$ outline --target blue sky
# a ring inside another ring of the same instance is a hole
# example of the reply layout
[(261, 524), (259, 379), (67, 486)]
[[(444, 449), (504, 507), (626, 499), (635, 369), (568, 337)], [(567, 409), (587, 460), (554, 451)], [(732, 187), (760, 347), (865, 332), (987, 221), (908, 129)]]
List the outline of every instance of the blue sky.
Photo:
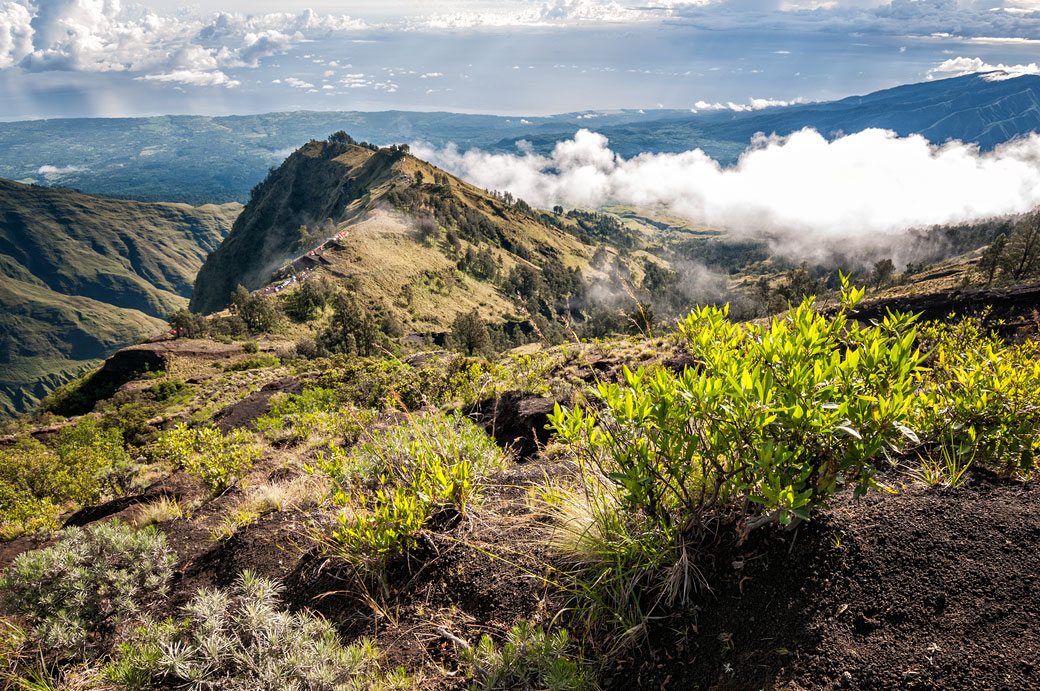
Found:
[(141, 115), (167, 113), (231, 114), (301, 109), (334, 110), (408, 109), (529, 115), (616, 108), (747, 108), (804, 100), (825, 100), (906, 83), (999, 67), (1034, 73), (1040, 45), (1040, 0), (964, 3), (947, 0), (896, 0), (890, 4), (863, 0), (712, 0), (647, 4), (605, 0), (377, 2), (327, 2), (289, 3), (267, 0), (184, 3), (171, 0), (138, 4), (113, 0), (0, 0), (0, 119)]

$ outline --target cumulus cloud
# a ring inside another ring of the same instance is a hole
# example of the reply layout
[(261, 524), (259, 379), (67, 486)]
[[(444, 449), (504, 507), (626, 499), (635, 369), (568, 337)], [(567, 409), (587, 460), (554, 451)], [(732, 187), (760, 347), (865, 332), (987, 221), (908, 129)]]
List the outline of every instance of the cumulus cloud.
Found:
[(140, 79), (211, 86), (232, 86), (237, 82), (222, 71), (235, 68), (257, 68), (262, 58), (283, 53), (302, 41), (336, 31), (349, 31), (365, 28), (365, 23), (346, 16), (321, 16), (308, 9), (298, 13), (277, 13), (254, 15), (219, 13), (206, 20), (185, 15), (163, 16), (147, 11), (129, 10), (116, 0), (0, 0), (0, 70), (18, 65), (29, 71), (59, 70), (104, 72), (119, 71), (138, 73)]
[(990, 64), (979, 58), (958, 57), (946, 60), (939, 65), (929, 70), (928, 79), (953, 77), (976, 73), (992, 73), (989, 78), (994, 79), (1008, 79), (1028, 74), (1040, 74), (1040, 66), (1036, 63), (1011, 65), (997, 64)]
[(484, 188), (507, 190), (535, 205), (599, 206), (614, 203), (646, 207), (663, 207), (690, 220), (749, 234), (764, 234), (778, 239), (778, 249), (809, 254), (840, 242), (870, 243), (874, 238), (924, 226), (976, 220), (1005, 214), (1026, 212), (1040, 204), (1040, 134), (1017, 140), (982, 154), (976, 146), (953, 142), (938, 146), (917, 135), (902, 138), (889, 131), (873, 129), (829, 140), (809, 128), (784, 137), (758, 135), (734, 166), (724, 168), (699, 149), (676, 154), (643, 154), (627, 160), (610, 151), (606, 137), (582, 128), (571, 140), (559, 141), (549, 157), (527, 151), (519, 155), (457, 150), (454, 146), (438, 150), (416, 145), (412, 151)]

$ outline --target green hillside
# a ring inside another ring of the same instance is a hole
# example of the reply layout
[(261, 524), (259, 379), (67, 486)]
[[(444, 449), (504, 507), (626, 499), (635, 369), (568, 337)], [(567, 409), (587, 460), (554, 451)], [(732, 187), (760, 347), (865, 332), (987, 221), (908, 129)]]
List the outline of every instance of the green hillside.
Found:
[(236, 204), (196, 207), (178, 204), (153, 204), (96, 198), (66, 189), (29, 186), (0, 179), (0, 365), (0, 414), (9, 415), (27, 410), (45, 394), (124, 345), (163, 327), (162, 317), (185, 304), (195, 273), (207, 254), (218, 246), (240, 207)]

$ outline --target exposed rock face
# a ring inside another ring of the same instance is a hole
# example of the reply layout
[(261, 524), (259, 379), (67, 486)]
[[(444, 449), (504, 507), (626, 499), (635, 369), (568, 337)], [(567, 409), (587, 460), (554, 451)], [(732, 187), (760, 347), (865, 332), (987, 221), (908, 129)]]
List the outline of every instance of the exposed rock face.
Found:
[(540, 446), (546, 444), (550, 436), (548, 416), (554, 409), (555, 400), (516, 392), (506, 392), (495, 398), (484, 399), (475, 406), (471, 414), (480, 425), (491, 435), (500, 446), (511, 448), (521, 461), (536, 455)]
[(92, 375), (70, 395), (61, 401), (53, 408), (53, 412), (65, 416), (81, 415), (90, 412), (97, 402), (109, 398), (123, 385), (147, 372), (167, 372), (169, 365), (169, 358), (162, 348), (150, 345), (129, 348), (119, 351), (105, 362), (101, 369)]

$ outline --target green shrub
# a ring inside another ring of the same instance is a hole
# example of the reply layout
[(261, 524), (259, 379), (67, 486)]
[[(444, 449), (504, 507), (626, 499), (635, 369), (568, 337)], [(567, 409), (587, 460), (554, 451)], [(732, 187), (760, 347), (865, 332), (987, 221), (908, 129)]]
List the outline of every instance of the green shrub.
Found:
[[(429, 517), (442, 508), (451, 507), (464, 514), (477, 491), (477, 481), (502, 464), (504, 459), (501, 451), (481, 429), (461, 415), (422, 414), (412, 416), (405, 422), (383, 431), (378, 431), (348, 453), (334, 450), (331, 456), (319, 455), (316, 466), (331, 477), (335, 486), (334, 501), (347, 508), (338, 517), (338, 528), (333, 532), (331, 546), (335, 552), (367, 574), (381, 576), (389, 559), (413, 547)], [(373, 494), (364, 487), (378, 478), (380, 486)]]
[(237, 428), (225, 435), (215, 428), (205, 427), (192, 429), (181, 423), (175, 428), (163, 432), (157, 440), (154, 449), (157, 456), (178, 468), (182, 468), (198, 479), (211, 491), (219, 492), (237, 483), (251, 469), (253, 464), (262, 454), (262, 449), (255, 444), (252, 434)]
[(116, 661), (108, 668), (109, 679), (132, 688), (183, 686), (201, 690), (248, 691), (263, 689), (353, 691), (409, 688), (410, 682), (401, 669), (383, 677), (378, 670), (379, 651), (369, 639), (346, 647), (341, 644), (334, 628), (326, 621), (306, 611), (290, 613), (280, 607), (281, 585), (245, 570), (230, 590), (200, 589), (183, 611), (186, 619), (152, 623), (139, 630), (133, 640), (120, 646)]
[(1017, 345), (1007, 345), (994, 335), (982, 333), (977, 322), (965, 320), (954, 325), (932, 324), (923, 333), (934, 345), (929, 369), (919, 375), (920, 399), (916, 411), (916, 423), (932, 452), (956, 467), (969, 462), (998, 469), (1009, 475), (1033, 476), (1036, 472), (1034, 460), (1040, 443), (1040, 342), (1030, 341)]
[(304, 390), (302, 394), (282, 394), (272, 398), (268, 414), (254, 421), (254, 427), (272, 440), (290, 439), (294, 442), (315, 438), (339, 438), (350, 444), (354, 443), (363, 430), (374, 418), (374, 412), (359, 409), (349, 404), (340, 404), (338, 394), (333, 390), (317, 387)]
[(552, 635), (524, 620), (513, 626), (501, 647), (496, 646), (492, 639), (485, 635), (474, 648), (462, 651), (464, 660), (471, 667), (475, 680), (471, 688), (480, 690), (549, 689), (560, 691), (577, 691), (597, 688), (593, 675), (581, 664), (572, 660), (568, 655), (569, 637), (566, 630), (560, 630)]
[(151, 527), (138, 531), (117, 521), (93, 525), (87, 529), (66, 528), (55, 546), (19, 554), (0, 583), (0, 589), (8, 593), (4, 601), (5, 611), (22, 616), (32, 625), (32, 636), (46, 649), (84, 651), (98, 640), (91, 637), (110, 632), (124, 622), (135, 617), (140, 597), (163, 592), (171, 575), (176, 556), (167, 546), (165, 536)]
[(444, 371), (437, 367), (416, 367), (392, 358), (356, 358), (343, 365), (334, 367), (322, 373), (318, 381), (319, 386), (336, 390), (341, 400), (363, 408), (388, 409), (399, 409), (416, 410), (427, 404), (435, 405), (444, 401), (449, 392), (449, 383)]
[(251, 354), (255, 354), (259, 352), (259, 345), (254, 341), (246, 341), (242, 343), (242, 348), (244, 352)]
[[(695, 364), (680, 375), (666, 369), (625, 371), (623, 384), (600, 383), (595, 392), (602, 408), (557, 409), (551, 419), (559, 436), (581, 448), (587, 473), (613, 486), (620, 509), (648, 527), (654, 544), (671, 546), (664, 568), (695, 557), (697, 544), (717, 516), (737, 514), (739, 532), (776, 522), (783, 524), (808, 519), (813, 510), (823, 506), (840, 485), (854, 485), (858, 495), (874, 485), (874, 461), (914, 436), (910, 429), (918, 354), (912, 316), (890, 315), (880, 324), (862, 328), (847, 315), (863, 293), (845, 286), (843, 308), (830, 319), (814, 311), (812, 299), (765, 326), (730, 323), (725, 309), (700, 307), (679, 324)], [(687, 600), (695, 569), (665, 568), (665, 591), (670, 599)]]
[(27, 438), (0, 453), (0, 539), (8, 539), (24, 531), (56, 526), (56, 518), (67, 505), (87, 505), (97, 502), (106, 496), (127, 491), (137, 468), (124, 448), (121, 433), (116, 429), (106, 429), (91, 417), (84, 417), (76, 425), (64, 428), (54, 436), (52, 449), (31, 438)]
[(165, 402), (169, 400), (176, 394), (188, 388), (188, 385), (182, 381), (173, 379), (169, 379), (156, 383), (151, 388), (152, 393), (156, 400), (161, 402)]

